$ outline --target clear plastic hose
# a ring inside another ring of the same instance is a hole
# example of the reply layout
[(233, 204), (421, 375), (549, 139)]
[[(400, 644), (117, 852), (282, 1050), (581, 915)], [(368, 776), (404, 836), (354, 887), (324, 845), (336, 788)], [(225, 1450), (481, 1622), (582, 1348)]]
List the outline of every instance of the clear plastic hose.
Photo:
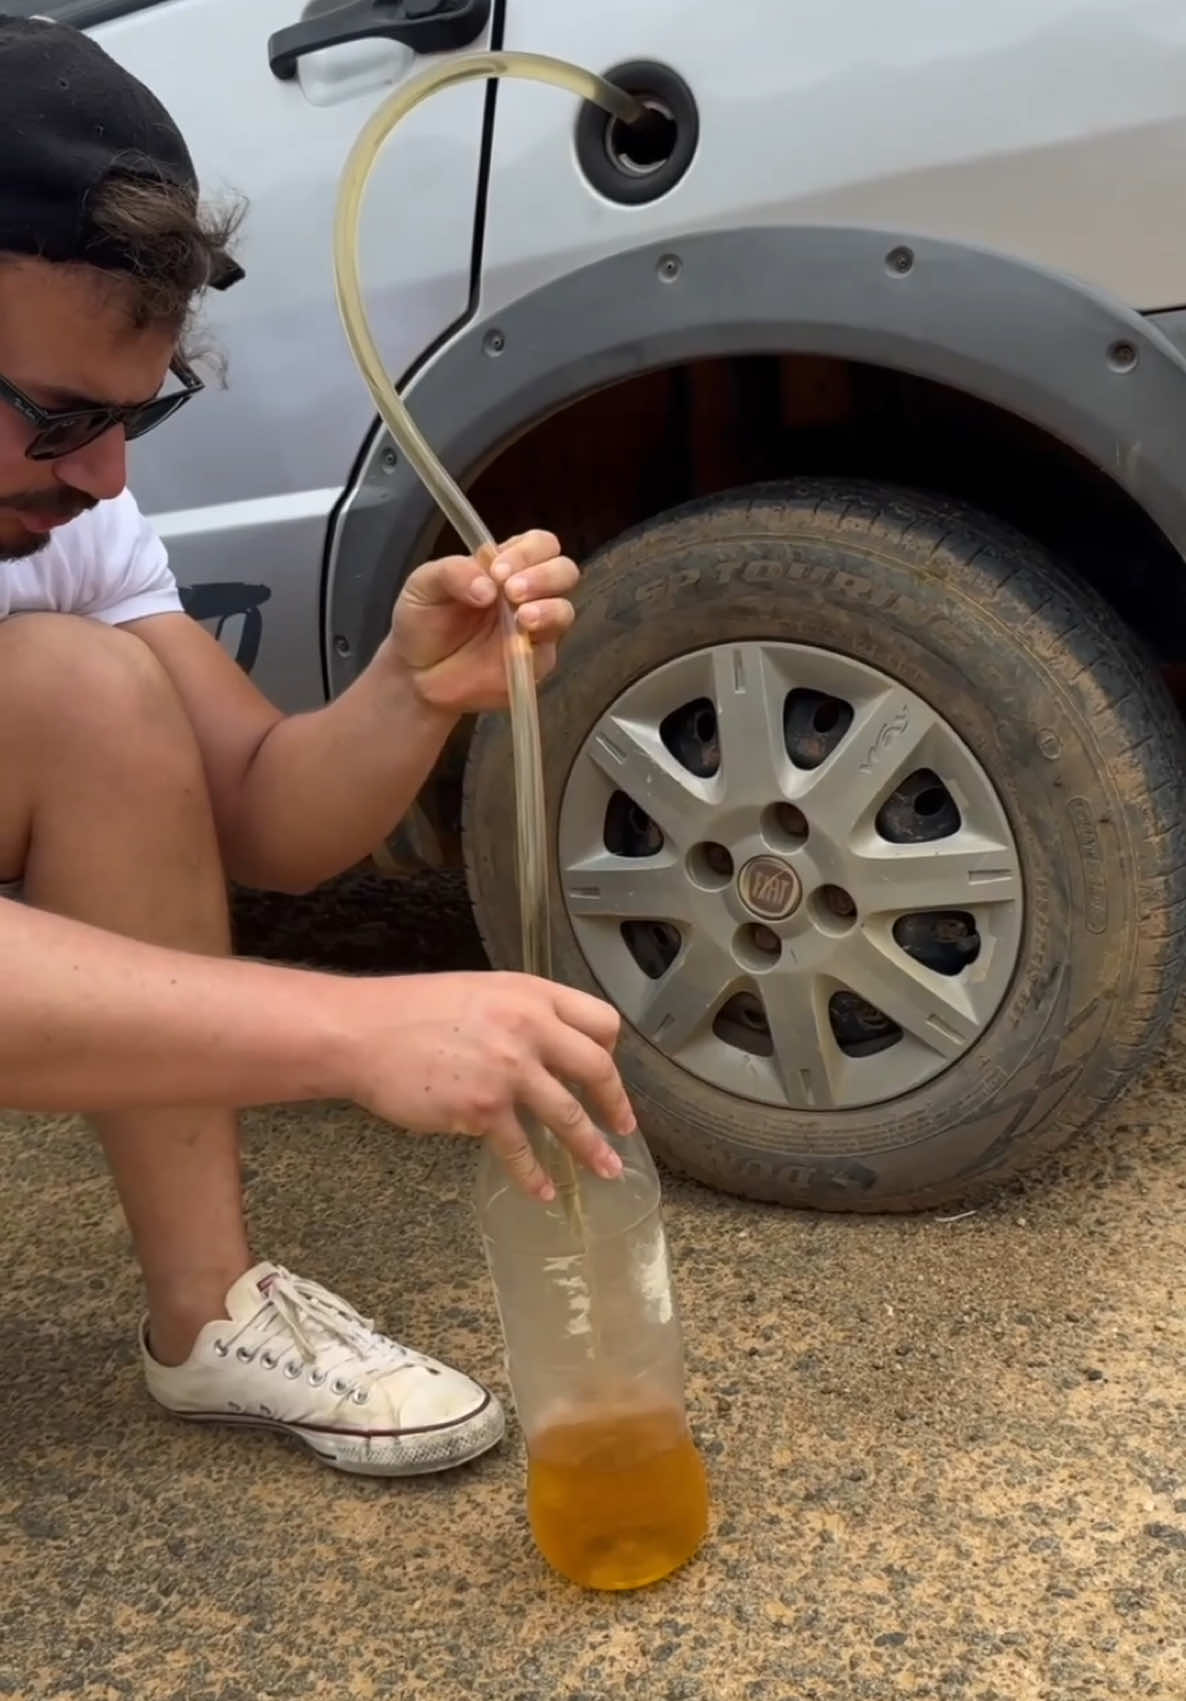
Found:
[[(339, 309), (352, 352), (388, 431), (468, 550), (489, 568), (496, 555), (496, 541), (412, 420), (387, 373), (368, 320), (360, 282), (359, 235), (364, 194), (377, 157), (397, 125), (420, 104), (440, 90), (474, 80), (513, 77), (550, 84), (597, 105), (627, 124), (636, 122), (646, 110), (640, 102), (588, 70), (551, 57), (521, 52), (483, 52), (445, 61), (401, 85), (376, 111), (358, 136), (345, 166), (337, 207), (334, 238), (335, 282)], [(513, 606), (504, 596), (500, 603), (512, 731), (517, 810), (517, 866), (520, 900), (523, 968), (528, 973), (551, 978), (546, 816), (532, 643), (519, 628)], [(578, 1211), (574, 1166), (553, 1140), (547, 1141), (553, 1179)]]

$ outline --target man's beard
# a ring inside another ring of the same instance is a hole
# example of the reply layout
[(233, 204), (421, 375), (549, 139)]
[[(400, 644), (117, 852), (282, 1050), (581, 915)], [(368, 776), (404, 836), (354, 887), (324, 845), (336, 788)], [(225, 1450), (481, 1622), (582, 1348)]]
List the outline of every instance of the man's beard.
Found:
[[(7, 511), (18, 510), (62, 519), (63, 524), (96, 507), (97, 499), (79, 491), (60, 488), (52, 491), (20, 492), (0, 499), (0, 522)], [(50, 542), (51, 532), (27, 532), (8, 543), (0, 535), (0, 562), (22, 560), (40, 552)]]
[(0, 538), (0, 565), (26, 559), (38, 553), (47, 546), (50, 540), (50, 533), (28, 533), (23, 540), (6, 543)]

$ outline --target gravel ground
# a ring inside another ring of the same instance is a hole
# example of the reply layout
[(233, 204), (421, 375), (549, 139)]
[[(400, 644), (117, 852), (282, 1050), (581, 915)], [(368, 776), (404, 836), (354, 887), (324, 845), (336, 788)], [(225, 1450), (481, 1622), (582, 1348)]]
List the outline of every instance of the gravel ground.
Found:
[[(714, 1488), (714, 1532), (700, 1557), (675, 1580), (631, 1597), (586, 1596), (550, 1576), (524, 1530), (520, 1441), (450, 1478), (393, 1486), (339, 1477), (272, 1437), (185, 1428), (155, 1414), (141, 1391), (131, 1330), (139, 1300), (119, 1215), (92, 1145), (70, 1120), (0, 1122), (9, 1211), (0, 1402), (0, 1695), (146, 1701), (268, 1701), (274, 1697), (391, 1697), (409, 1701), (702, 1701), (1042, 1701), (1186, 1695), (1186, 1330), (1180, 1296), (1186, 1248), (1186, 1148), (1178, 1109), (1186, 1071), (1186, 1022), (1156, 1072), (1056, 1168), (962, 1219), (844, 1220), (746, 1206), (671, 1180), (665, 1194), (688, 1337), (690, 1403)], [(497, 1328), (469, 1207), (473, 1152), (464, 1141), (408, 1141), (338, 1106), (249, 1117), (246, 1184), (256, 1241), (268, 1253), (340, 1288), (408, 1337), (503, 1387)], [(480, 963), (459, 883), (352, 881), (308, 903), (252, 902), (239, 913), (243, 949), (370, 968)]]
[(413, 880), (395, 881), (361, 869), (301, 902), (275, 894), (243, 893), (235, 904), (235, 943), (239, 954), (358, 973), (419, 972), (486, 967), (486, 960), (470, 908), (463, 874), (440, 873)]

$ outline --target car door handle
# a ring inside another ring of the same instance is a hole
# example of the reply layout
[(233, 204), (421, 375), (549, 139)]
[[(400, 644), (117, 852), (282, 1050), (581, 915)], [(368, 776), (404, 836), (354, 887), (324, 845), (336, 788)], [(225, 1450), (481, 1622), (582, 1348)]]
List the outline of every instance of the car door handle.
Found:
[(484, 31), (489, 18), (492, 0), (348, 0), (345, 4), (274, 33), (268, 43), (270, 69), (281, 81), (295, 78), (298, 60), (306, 54), (369, 38), (390, 39), (421, 53), (436, 53), (466, 47)]

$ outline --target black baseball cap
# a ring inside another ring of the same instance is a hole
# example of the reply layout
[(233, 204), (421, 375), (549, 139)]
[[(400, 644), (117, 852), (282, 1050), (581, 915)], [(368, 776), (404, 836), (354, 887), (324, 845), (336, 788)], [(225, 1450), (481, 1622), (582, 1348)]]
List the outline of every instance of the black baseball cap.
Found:
[[(108, 270), (129, 270), (129, 259), (118, 243), (91, 224), (88, 208), (93, 191), (110, 175), (162, 180), (198, 197), (198, 179), (188, 148), (176, 124), (155, 95), (86, 34), (58, 22), (0, 14), (0, 250), (61, 262), (83, 262)], [(229, 260), (208, 281), (210, 288), (223, 290), (244, 276), (241, 267)]]

